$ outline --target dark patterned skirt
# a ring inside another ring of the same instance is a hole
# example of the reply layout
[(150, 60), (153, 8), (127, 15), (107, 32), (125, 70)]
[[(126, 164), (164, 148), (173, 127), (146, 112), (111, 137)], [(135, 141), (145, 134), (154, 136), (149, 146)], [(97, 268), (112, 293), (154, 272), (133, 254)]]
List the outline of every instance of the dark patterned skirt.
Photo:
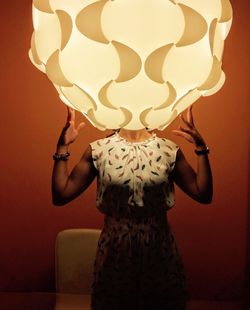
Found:
[(189, 297), (186, 287), (186, 278), (183, 263), (176, 244), (175, 237), (167, 220), (165, 215), (161, 214), (161, 216), (155, 216), (147, 218), (118, 218), (106, 215), (104, 219), (104, 226), (102, 230), (98, 244), (94, 266), (94, 280), (92, 284), (91, 301), (91, 310), (120, 310), (124, 309), (135, 310), (166, 310), (171, 309), (182, 310), (186, 309), (186, 302)]

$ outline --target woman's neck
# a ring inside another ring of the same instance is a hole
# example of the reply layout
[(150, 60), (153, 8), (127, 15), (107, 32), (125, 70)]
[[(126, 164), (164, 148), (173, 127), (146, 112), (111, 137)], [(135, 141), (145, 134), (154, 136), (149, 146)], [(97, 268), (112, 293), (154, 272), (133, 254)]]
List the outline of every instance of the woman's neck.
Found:
[(119, 131), (119, 135), (129, 141), (133, 142), (137, 142), (144, 141), (144, 140), (149, 138), (153, 135), (147, 131), (146, 128), (144, 128), (140, 130), (129, 130), (122, 128)]

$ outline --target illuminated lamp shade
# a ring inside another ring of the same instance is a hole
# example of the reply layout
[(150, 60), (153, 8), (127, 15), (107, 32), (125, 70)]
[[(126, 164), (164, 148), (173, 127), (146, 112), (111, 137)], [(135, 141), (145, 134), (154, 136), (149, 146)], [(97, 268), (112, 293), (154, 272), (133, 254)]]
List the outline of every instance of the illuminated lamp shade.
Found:
[(232, 23), (232, 8), (229, 0), (211, 0), (207, 1), (189, 0), (73, 0), (33, 0), (32, 12), (34, 31), (32, 35), (29, 56), (33, 64), (46, 75), (58, 91), (60, 99), (67, 105), (79, 111), (89, 120), (92, 125), (101, 130), (123, 128), (131, 130), (138, 130), (144, 128), (163, 130), (184, 110), (202, 96), (209, 96), (215, 93), (223, 86), (225, 75), (222, 69), (222, 59), (224, 44)]

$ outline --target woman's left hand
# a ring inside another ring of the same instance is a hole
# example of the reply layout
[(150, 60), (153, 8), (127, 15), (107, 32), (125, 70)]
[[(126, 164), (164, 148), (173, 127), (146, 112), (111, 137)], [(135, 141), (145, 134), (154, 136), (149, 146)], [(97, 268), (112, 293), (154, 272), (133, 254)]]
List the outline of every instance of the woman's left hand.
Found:
[(180, 114), (180, 117), (185, 124), (186, 124), (188, 128), (184, 128), (180, 125), (179, 124), (179, 128), (171, 131), (175, 133), (175, 134), (183, 137), (188, 141), (196, 145), (196, 147), (201, 147), (206, 146), (206, 144), (204, 140), (196, 128), (194, 124), (193, 116), (192, 111), (192, 105), (188, 107), (187, 114), (187, 120), (184, 118), (182, 114)]

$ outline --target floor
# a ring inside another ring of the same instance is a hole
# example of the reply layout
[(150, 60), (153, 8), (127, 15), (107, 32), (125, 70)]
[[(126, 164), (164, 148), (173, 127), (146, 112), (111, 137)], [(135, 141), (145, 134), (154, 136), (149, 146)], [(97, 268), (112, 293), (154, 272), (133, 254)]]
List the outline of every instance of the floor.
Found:
[[(0, 309), (3, 310), (89, 310), (90, 296), (88, 295), (60, 294), (41, 292), (32, 292), (28, 293), (24, 292), (0, 292)], [(189, 302), (187, 310), (248, 310), (239, 302), (221, 302), (198, 300), (193, 300)]]

